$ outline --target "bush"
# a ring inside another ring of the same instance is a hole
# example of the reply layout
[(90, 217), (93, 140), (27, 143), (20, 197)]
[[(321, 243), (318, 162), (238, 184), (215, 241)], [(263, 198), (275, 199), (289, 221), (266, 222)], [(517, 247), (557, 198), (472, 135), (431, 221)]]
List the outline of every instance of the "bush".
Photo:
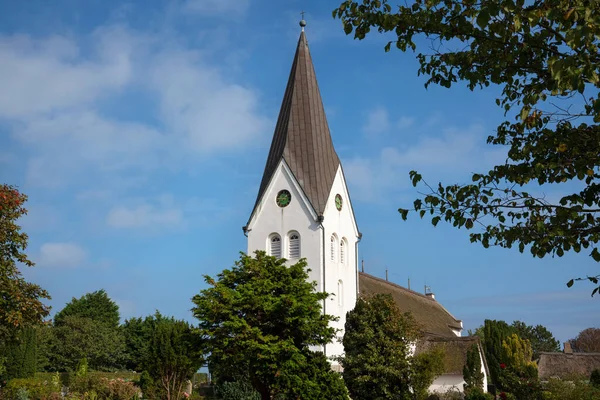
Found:
[(38, 400), (49, 400), (60, 399), (60, 387), (51, 380), (35, 378), (23, 378), (21, 379), (13, 379), (8, 382), (5, 388), (3, 388), (3, 395), (6, 399), (15, 400), (13, 399)]
[(488, 393), (483, 392), (482, 390), (477, 390), (473, 389), (465, 396), (465, 400), (494, 400), (494, 396)]
[(600, 388), (597, 387), (582, 380), (566, 381), (560, 379), (552, 378), (547, 382), (545, 383), (542, 392), (544, 400), (595, 400), (600, 399)]
[(233, 381), (229, 382), (225, 382), (220, 384), (216, 387), (216, 394), (224, 400), (260, 400), (261, 398), (258, 392), (253, 389), (250, 384), (244, 381)]
[(596, 387), (600, 388), (600, 369), (596, 369), (592, 371), (590, 378), (590, 384)]

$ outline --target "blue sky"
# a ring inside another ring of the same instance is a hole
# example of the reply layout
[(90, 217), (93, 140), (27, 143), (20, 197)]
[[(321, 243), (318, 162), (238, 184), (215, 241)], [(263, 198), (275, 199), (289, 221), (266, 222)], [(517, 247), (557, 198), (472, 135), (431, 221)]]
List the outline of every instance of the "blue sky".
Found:
[[(230, 266), (247, 245), (242, 231), (253, 206), (299, 34), (300, 11), (306, 10), (307, 34), (334, 142), (344, 167), (362, 238), (359, 250), (367, 272), (383, 278), (388, 267), (390, 280), (420, 291), (426, 283), (439, 301), (469, 328), (476, 328), (487, 318), (546, 325), (562, 342), (599, 322), (600, 297), (590, 298), (591, 285), (581, 283), (568, 290), (564, 283), (572, 277), (597, 274), (597, 265), (584, 253), (540, 260), (514, 250), (486, 249), (469, 242), (467, 231), (412, 218), (403, 223), (396, 208), (410, 206), (418, 193), (409, 183), (408, 172), (416, 168), (428, 182), (468, 182), (471, 172), (481, 172), (504, 159), (503, 150), (484, 144), (503, 115), (494, 102), (498, 87), (472, 92), (463, 87), (426, 89), (413, 53), (383, 52), (387, 39), (375, 33), (361, 43), (344, 35), (340, 22), (330, 17), (338, 2), (241, 0), (120, 1), (33, 0), (0, 4), (0, 181), (17, 185), (29, 196), (29, 214), (21, 223), (30, 237), (29, 253), (38, 266), (23, 273), (50, 291), (54, 313), (72, 298), (102, 288), (119, 304), (123, 318), (161, 312), (190, 320), (191, 297), (204, 287), (203, 274), (213, 275)], [(542, 189), (549, 198), (560, 197), (560, 186)]]

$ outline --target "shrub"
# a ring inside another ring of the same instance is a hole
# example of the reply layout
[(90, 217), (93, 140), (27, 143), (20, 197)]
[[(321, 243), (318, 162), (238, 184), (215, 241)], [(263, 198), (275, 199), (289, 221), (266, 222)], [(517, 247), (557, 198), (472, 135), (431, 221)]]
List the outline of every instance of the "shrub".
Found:
[(465, 400), (494, 400), (494, 396), (488, 393), (486, 393), (481, 390), (473, 390), (473, 389), (465, 396)]
[(560, 379), (552, 378), (544, 384), (542, 395), (544, 400), (595, 400), (600, 399), (600, 388), (597, 387), (582, 380), (564, 381)]
[(600, 369), (596, 369), (592, 371), (590, 378), (590, 384), (596, 387), (600, 388)]
[(250, 384), (244, 381), (232, 381), (222, 383), (217, 386), (216, 391), (217, 395), (224, 400), (260, 400), (261, 398), (258, 392), (255, 391)]
[(33, 378), (24, 378), (20, 379), (11, 379), (3, 390), (4, 397), (11, 400), (17, 399), (36, 400), (52, 400), (60, 396), (60, 386), (53, 384), (52, 380)]

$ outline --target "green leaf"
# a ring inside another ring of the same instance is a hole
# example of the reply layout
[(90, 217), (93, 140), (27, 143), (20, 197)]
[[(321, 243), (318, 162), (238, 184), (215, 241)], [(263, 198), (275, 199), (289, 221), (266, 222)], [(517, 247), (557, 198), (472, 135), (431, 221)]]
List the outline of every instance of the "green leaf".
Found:
[(566, 283), (568, 284), (566, 284), (568, 288), (572, 287), (574, 283), (574, 281), (572, 278), (571, 280)]
[(437, 226), (437, 225), (439, 222), (441, 218), (440, 216), (435, 216), (437, 217), (432, 218), (432, 222), (433, 226)]

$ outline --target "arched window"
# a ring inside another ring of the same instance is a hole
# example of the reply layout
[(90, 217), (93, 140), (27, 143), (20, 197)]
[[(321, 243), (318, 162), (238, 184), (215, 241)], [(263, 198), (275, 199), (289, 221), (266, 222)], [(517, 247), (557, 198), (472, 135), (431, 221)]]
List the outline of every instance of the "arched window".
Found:
[(300, 243), (300, 235), (296, 232), (292, 232), (288, 234), (288, 258), (291, 259), (296, 259), (300, 258), (301, 254)]
[(343, 282), (344, 281), (340, 280), (338, 282), (338, 291), (337, 295), (338, 299), (338, 304), (339, 306), (343, 306)]
[(280, 235), (276, 234), (272, 234), (269, 239), (269, 254), (277, 258), (281, 258), (281, 239)]
[(337, 238), (335, 234), (334, 233), (331, 237), (330, 253), (330, 257), (331, 261), (336, 261), (337, 243)]
[(345, 265), (346, 261), (346, 242), (345, 238), (341, 238), (343, 239), (340, 242), (340, 264)]

